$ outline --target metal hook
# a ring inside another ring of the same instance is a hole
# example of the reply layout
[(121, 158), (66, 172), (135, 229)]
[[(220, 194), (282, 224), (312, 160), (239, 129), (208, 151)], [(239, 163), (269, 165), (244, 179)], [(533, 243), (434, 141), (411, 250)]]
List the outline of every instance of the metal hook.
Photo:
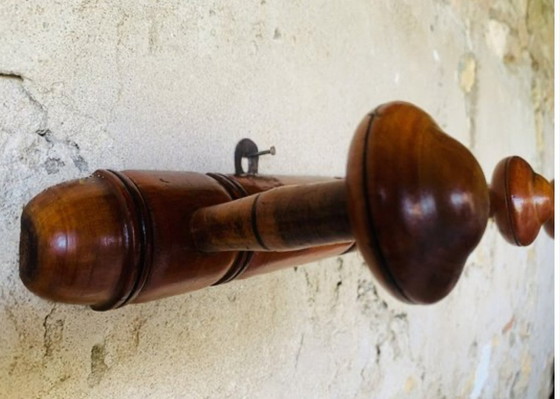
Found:
[[(247, 138), (245, 138), (239, 141), (235, 149), (234, 157), (235, 169), (235, 175), (242, 175), (246, 174), (250, 175), (254, 175), (258, 174), (258, 161), (260, 156), (268, 154), (275, 155), (277, 151), (273, 145), (269, 150), (258, 151), (257, 145), (251, 140)], [(241, 163), (242, 158), (248, 158), (248, 170), (246, 173), (243, 169), (242, 162)]]

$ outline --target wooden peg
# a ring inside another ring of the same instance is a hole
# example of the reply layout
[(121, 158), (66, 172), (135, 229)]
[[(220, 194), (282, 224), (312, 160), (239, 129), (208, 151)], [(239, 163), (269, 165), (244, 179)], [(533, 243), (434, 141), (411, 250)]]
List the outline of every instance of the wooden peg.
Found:
[(350, 149), (347, 179), (317, 184), (285, 187), (236, 201), (199, 209), (192, 218), (191, 227), (197, 248), (207, 252), (238, 250), (266, 251), (283, 251), (355, 239), (360, 250), (373, 272), (389, 291), (402, 300), (415, 303), (432, 303), (444, 297), (456, 283), (467, 257), (480, 240), (489, 216), (489, 199), (487, 185), (478, 163), (465, 147), (441, 131), (430, 117), (418, 108), (406, 103), (395, 103), (379, 108), (365, 117), (356, 132)]
[[(516, 156), (499, 164), (489, 189), (479, 164), (465, 147), (442, 131), (427, 113), (410, 103), (394, 102), (379, 107), (366, 116), (359, 125), (350, 146), (346, 179), (335, 178), (260, 176), (255, 168), (247, 173), (237, 166), (235, 175), (150, 171), (99, 171), (89, 178), (61, 184), (38, 195), (23, 210), (20, 246), (20, 277), (29, 290), (51, 300), (88, 305), (101, 310), (152, 300), (345, 253), (358, 247), (372, 272), (385, 288), (397, 298), (410, 303), (433, 303), (445, 297), (455, 285), (469, 255), (480, 241), (492, 209), (500, 230), (508, 240), (518, 244), (532, 242), (543, 222), (550, 229), (553, 203), (551, 185)], [(250, 149), (246, 154), (260, 154), (253, 142)]]

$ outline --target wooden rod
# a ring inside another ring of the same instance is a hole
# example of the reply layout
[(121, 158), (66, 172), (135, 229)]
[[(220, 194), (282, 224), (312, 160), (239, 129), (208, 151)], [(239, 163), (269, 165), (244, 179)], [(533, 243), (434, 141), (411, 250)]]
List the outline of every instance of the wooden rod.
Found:
[(326, 182), (287, 186), (281, 187), (233, 201), (200, 209), (191, 218), (191, 231), (195, 245), (198, 250), (209, 252), (240, 250), (245, 251), (289, 251), (323, 245), (353, 241), (348, 214), (345, 180), (336, 179)]

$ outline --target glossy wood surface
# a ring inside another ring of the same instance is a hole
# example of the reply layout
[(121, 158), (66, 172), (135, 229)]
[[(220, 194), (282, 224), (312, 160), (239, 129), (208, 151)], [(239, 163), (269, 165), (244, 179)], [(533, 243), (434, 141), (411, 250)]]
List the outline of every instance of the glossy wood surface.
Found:
[(193, 217), (191, 223), (191, 231), (195, 239), (195, 246), (202, 251), (208, 252), (238, 250), (267, 251), (289, 251), (334, 243), (345, 243), (353, 240), (346, 209), (346, 188), (343, 180), (333, 180), (326, 182), (285, 186), (249, 196), (239, 200), (201, 209)]
[(314, 247), (287, 252), (255, 252), (253, 258), (244, 272), (238, 276), (242, 279), (247, 278), (257, 275), (274, 272), (289, 267), (298, 266), (328, 258), (342, 255), (354, 251), (355, 247), (355, 242), (345, 242), (347, 243), (334, 244)]
[[(129, 303), (145, 302), (231, 281), (243, 274), (247, 276), (281, 268), (318, 260), (346, 252), (353, 244), (352, 240), (336, 245), (320, 246), (298, 251), (270, 252), (263, 256), (254, 256), (253, 252), (237, 251), (203, 252), (194, 247), (190, 232), (190, 221), (196, 210), (278, 187), (312, 182), (314, 177), (260, 177), (255, 179), (222, 175), (213, 177), (197, 173), (158, 171), (129, 171), (119, 172), (100, 170), (88, 178), (60, 184), (44, 191), (27, 204), (23, 211), (20, 245), (20, 276), (25, 285), (36, 294), (52, 301), (89, 305), (98, 310), (110, 309)], [(317, 177), (316, 181), (332, 181), (332, 179)]]
[(306, 176), (270, 175), (237, 175), (228, 175), (229, 178), (237, 182), (245, 191), (246, 195), (258, 194), (258, 193), (270, 190), (274, 188), (306, 184), (329, 182), (334, 180), (338, 180), (341, 178), (318, 176)]
[(378, 108), (364, 118), (358, 128), (351, 145), (347, 169), (348, 204), (352, 225), (359, 249), (374, 274), (393, 295), (402, 300), (413, 303), (433, 303), (447, 295), (457, 282), (467, 258), (478, 243), (485, 229), (489, 213), (489, 196), (483, 172), (471, 153), (461, 144), (443, 132), (425, 112), (409, 103), (391, 103)]
[(133, 302), (144, 302), (203, 288), (216, 283), (238, 260), (238, 254), (234, 252), (214, 253), (203, 253), (194, 249), (188, 229), (189, 221), (195, 211), (202, 206), (227, 202), (232, 199), (220, 184), (213, 179), (203, 174), (183, 172), (169, 172), (125, 171), (124, 173), (138, 189), (149, 210), (151, 237), (151, 248), (149, 272), (145, 282)]
[(101, 304), (115, 298), (115, 302), (120, 300), (117, 293), (123, 287), (133, 287), (134, 274), (127, 275), (126, 270), (136, 271), (139, 258), (138, 235), (140, 230), (134, 220), (127, 216), (133, 212), (133, 201), (119, 179), (109, 172), (97, 172), (91, 177), (51, 187), (36, 197), (24, 208), (21, 220), (20, 259), (20, 277), (24, 284), (37, 295), (56, 301), (83, 304)]
[(531, 244), (537, 236), (542, 225), (551, 220), (548, 228), (549, 232), (553, 237), (553, 220), (554, 192), (552, 184), (540, 175), (535, 173), (529, 164), (520, 157), (514, 156), (503, 159), (496, 167), (492, 179), (491, 187), (493, 215), (500, 232), (505, 239), (511, 243), (520, 246), (525, 246)]
[(184, 172), (132, 171), (121, 172), (98, 171), (92, 177), (56, 186), (39, 195), (25, 207), (22, 218), (20, 275), (24, 283), (34, 292), (52, 300), (71, 303), (89, 304), (99, 310), (117, 307), (128, 302), (142, 302), (208, 286), (219, 280), (235, 262), (237, 253), (210, 254), (194, 251), (189, 242), (188, 221), (193, 211), (204, 205), (230, 201), (230, 196), (214, 179), (201, 174)]
[(357, 247), (376, 278), (394, 297), (409, 303), (433, 303), (445, 297), (456, 284), (468, 257), (480, 240), (491, 214), (508, 241), (522, 246), (532, 242), (543, 224), (549, 233), (554, 229), (553, 189), (551, 184), (535, 172), (520, 157), (511, 157), (498, 164), (489, 189), (480, 166), (465, 147), (442, 131), (427, 113), (410, 103), (394, 102), (382, 106), (367, 115), (358, 126), (349, 150), (346, 178), (208, 174), (158, 171), (97, 171), (92, 177), (61, 184), (46, 190), (28, 203), (23, 212), (20, 247), (20, 277), (29, 290), (50, 300), (89, 305), (98, 310), (110, 309), (130, 303), (144, 302), (343, 254)]
[[(228, 278), (227, 282), (235, 278), (247, 278), (256, 275), (273, 272), (284, 268), (297, 266), (350, 252), (355, 249), (355, 241), (343, 243), (312, 247), (298, 250), (277, 252), (273, 251), (248, 252), (250, 255), (247, 264), (239, 270), (231, 269), (228, 273), (235, 277)], [(270, 190), (274, 188), (306, 184), (330, 182), (338, 178), (314, 176), (290, 176), (282, 175), (278, 176), (262, 175), (223, 175), (219, 180), (226, 186), (231, 186), (223, 181), (225, 178), (234, 182), (233, 184), (239, 186), (238, 190), (231, 190), (236, 192), (236, 199)]]

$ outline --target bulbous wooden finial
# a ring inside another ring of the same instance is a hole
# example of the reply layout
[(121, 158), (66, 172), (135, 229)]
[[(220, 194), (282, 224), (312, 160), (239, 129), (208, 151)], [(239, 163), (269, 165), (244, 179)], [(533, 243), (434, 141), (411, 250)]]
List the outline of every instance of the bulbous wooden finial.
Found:
[(347, 180), (349, 213), (358, 247), (374, 274), (393, 295), (405, 301), (415, 303), (433, 303), (447, 295), (457, 282), (467, 258), (482, 237), (489, 215), (489, 196), (486, 181), (479, 165), (470, 152), (461, 144), (441, 131), (431, 117), (419, 108), (407, 103), (390, 103), (378, 108), (362, 120), (352, 141), (347, 169)]
[(126, 300), (136, 282), (142, 250), (140, 243), (141, 229), (137, 221), (135, 204), (119, 177), (107, 171), (99, 171), (90, 177), (65, 183), (49, 188), (29, 202), (23, 210), (21, 221), (20, 256), (20, 276), (23, 282), (30, 290), (43, 297), (60, 302), (94, 305), (102, 308), (107, 304), (118, 305)]
[(535, 173), (529, 164), (523, 159), (517, 156), (513, 156), (504, 159), (496, 166), (491, 183), (492, 212), (497, 225), (500, 232), (507, 241), (518, 246), (525, 246), (531, 244), (537, 236), (542, 225), (546, 223), (547, 230), (553, 237), (553, 216), (554, 192), (552, 184), (539, 174)]
[(91, 177), (59, 184), (44, 191), (31, 200), (24, 208), (21, 220), (20, 257), (20, 276), (24, 284), (33, 292), (42, 297), (59, 302), (88, 305), (97, 310), (105, 310), (118, 307), (130, 302), (143, 302), (209, 286), (221, 279), (238, 262), (234, 252), (209, 254), (194, 250), (188, 231), (188, 222), (193, 212), (204, 205), (211, 205), (232, 200), (225, 189), (213, 178), (198, 173), (155, 171), (120, 171), (98, 170)]

